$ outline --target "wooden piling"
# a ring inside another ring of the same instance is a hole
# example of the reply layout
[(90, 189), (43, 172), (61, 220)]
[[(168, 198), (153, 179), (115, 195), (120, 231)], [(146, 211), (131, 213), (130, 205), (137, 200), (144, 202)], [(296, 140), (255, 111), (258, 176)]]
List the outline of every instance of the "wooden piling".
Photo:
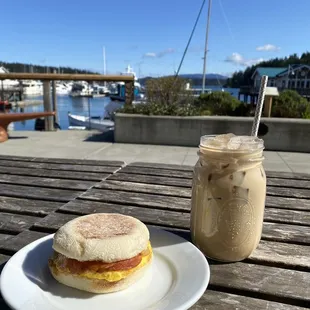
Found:
[(126, 81), (125, 84), (125, 105), (132, 105), (132, 103), (134, 99), (134, 81)]
[[(54, 79), (52, 82), (52, 106), (54, 113), (55, 111), (54, 122), (58, 124), (59, 124), (58, 114), (57, 109), (57, 99), (56, 86), (56, 82)], [(58, 71), (54, 70), (54, 74), (58, 73), (56, 72)]]
[[(50, 91), (50, 81), (46, 80), (47, 81), (43, 81), (43, 96), (44, 112), (52, 112), (51, 100)], [(45, 131), (54, 131), (53, 116), (48, 116), (46, 117), (45, 118)]]
[(266, 94), (264, 102), (264, 106), (263, 113), (264, 117), (271, 117), (272, 100), (272, 96), (267, 96)]

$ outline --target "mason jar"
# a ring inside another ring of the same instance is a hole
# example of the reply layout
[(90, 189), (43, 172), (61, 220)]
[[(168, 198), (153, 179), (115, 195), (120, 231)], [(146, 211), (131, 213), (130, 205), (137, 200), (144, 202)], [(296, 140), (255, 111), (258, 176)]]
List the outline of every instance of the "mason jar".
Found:
[(199, 158), (194, 169), (191, 205), (191, 235), (194, 243), (208, 258), (224, 262), (231, 262), (240, 261), (250, 256), (259, 244), (262, 232), (266, 193), (266, 175), (262, 165), (264, 144), (263, 140), (250, 136), (236, 136), (232, 134), (226, 134), (217, 136), (202, 136), (198, 152)]

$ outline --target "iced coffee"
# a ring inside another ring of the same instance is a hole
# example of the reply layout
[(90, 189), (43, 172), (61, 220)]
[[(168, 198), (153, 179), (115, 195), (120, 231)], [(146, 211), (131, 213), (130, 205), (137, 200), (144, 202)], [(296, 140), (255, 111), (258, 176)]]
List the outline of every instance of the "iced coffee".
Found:
[(191, 210), (191, 233), (193, 242), (207, 257), (224, 262), (240, 261), (248, 257), (257, 247), (261, 237), (263, 222), (266, 192), (266, 175), (262, 165), (264, 144), (262, 140), (256, 137), (248, 136), (237, 136), (231, 134), (214, 136), (202, 136), (199, 150), (199, 159), (195, 167), (193, 180)]

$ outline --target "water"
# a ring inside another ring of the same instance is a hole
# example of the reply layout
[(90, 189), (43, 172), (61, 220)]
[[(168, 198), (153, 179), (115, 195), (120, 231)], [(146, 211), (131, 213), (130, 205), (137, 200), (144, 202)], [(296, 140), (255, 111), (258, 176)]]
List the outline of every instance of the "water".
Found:
[[(67, 115), (69, 111), (73, 114), (82, 115), (88, 116), (89, 114), (92, 116), (103, 116), (105, 107), (110, 101), (110, 97), (88, 98), (76, 98), (64, 95), (58, 95), (57, 98), (58, 115), (59, 119), (59, 124), (62, 130), (67, 130), (69, 126), (68, 117)], [(29, 120), (21, 122), (14, 122), (14, 130), (34, 130), (35, 120)], [(22, 109), (18, 108), (11, 111), (16, 113), (21, 112), (40, 112), (44, 111), (43, 105), (39, 105), (35, 106), (29, 106)], [(234, 96), (234, 97), (238, 97), (239, 89), (235, 88), (225, 88), (224, 90), (228, 92)], [(214, 91), (221, 91), (223, 87), (217, 86), (207, 86), (206, 89), (211, 89)], [(28, 100), (43, 100), (42, 96), (30, 96), (24, 99)]]
[[(103, 116), (105, 107), (110, 101), (109, 97), (89, 98), (75, 98), (63, 95), (59, 95), (57, 98), (58, 115), (59, 119), (59, 124), (62, 130), (68, 129), (69, 125), (67, 113), (70, 112), (73, 114), (89, 116), (89, 111), (91, 116)], [(34, 130), (35, 120), (29, 120), (21, 122), (14, 122), (14, 130)], [(34, 106), (28, 106), (21, 110), (20, 108), (12, 111), (17, 113), (20, 112), (40, 112), (44, 111), (43, 105), (38, 105)], [(42, 96), (33, 96), (25, 98), (27, 100), (43, 100)]]

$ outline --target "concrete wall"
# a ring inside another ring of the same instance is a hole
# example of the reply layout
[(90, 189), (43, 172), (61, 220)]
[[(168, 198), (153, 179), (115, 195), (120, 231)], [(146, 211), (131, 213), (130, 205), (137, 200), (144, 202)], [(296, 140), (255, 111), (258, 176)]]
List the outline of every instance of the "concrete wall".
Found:
[[(116, 114), (115, 121), (115, 142), (122, 143), (152, 144), (186, 146), (193, 146), (195, 147), (199, 145), (200, 136), (208, 134), (212, 134), (233, 133), (239, 135), (249, 135), (252, 127), (253, 118), (249, 117), (208, 116), (203, 117), (181, 117), (159, 116), (130, 115), (126, 114)], [(296, 119), (272, 118), (262, 118), (261, 121), (268, 126), (269, 132), (263, 137), (265, 144), (267, 150), (280, 151), (303, 152), (310, 152), (310, 120)]]

